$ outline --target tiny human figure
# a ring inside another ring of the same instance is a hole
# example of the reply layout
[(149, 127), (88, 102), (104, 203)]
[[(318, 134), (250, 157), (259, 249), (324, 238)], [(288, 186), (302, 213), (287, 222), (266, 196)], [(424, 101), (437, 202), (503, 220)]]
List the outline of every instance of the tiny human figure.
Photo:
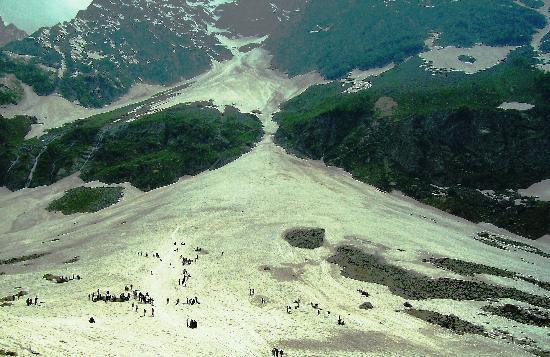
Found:
[(179, 298), (176, 300), (176, 304), (174, 305), (178, 305), (180, 303), (180, 299)]
[(144, 309), (143, 312), (143, 317), (145, 317), (146, 313), (146, 309)]
[(168, 305), (169, 303), (169, 298), (166, 299), (167, 303)]
[(38, 299), (38, 297), (35, 297), (34, 304), (35, 305), (37, 305)]
[(154, 317), (154, 308), (151, 308), (152, 312), (151, 310), (151, 317)]

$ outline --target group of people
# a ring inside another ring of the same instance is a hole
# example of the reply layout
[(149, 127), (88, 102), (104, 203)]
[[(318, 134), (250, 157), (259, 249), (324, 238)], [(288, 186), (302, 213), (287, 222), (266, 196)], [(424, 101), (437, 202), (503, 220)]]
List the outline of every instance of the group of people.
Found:
[[(139, 303), (146, 304), (154, 305), (154, 300), (147, 291), (144, 295), (142, 292), (133, 289), (133, 285), (129, 285), (131, 287), (125, 286), (125, 292), (118, 295), (111, 294), (109, 290), (103, 293), (99, 289), (95, 292), (88, 294), (88, 299), (94, 302), (102, 301), (106, 302), (125, 302), (129, 301), (133, 297), (134, 300), (138, 300)], [(129, 292), (132, 291), (132, 293)]]
[(190, 265), (198, 260), (198, 254), (195, 259), (191, 259), (186, 257), (183, 257), (181, 254), (180, 257), (182, 261), (182, 265)]
[(191, 276), (187, 270), (188, 269), (183, 269), (182, 274), (182, 278), (179, 278), (178, 281), (178, 285), (185, 287), (186, 287), (186, 283)]
[(198, 326), (198, 324), (196, 320), (193, 319), (189, 320), (188, 318), (187, 323), (187, 327), (193, 329), (197, 328)]
[[(158, 252), (154, 253), (152, 253), (152, 257), (157, 258), (162, 261), (162, 260)], [(141, 251), (139, 253), (138, 251), (138, 256), (150, 257), (149, 256), (149, 255), (146, 251), (145, 254)]]
[(74, 280), (79, 280), (81, 279), (80, 275), (77, 275), (73, 274), (71, 279), (71, 276), (56, 276), (51, 274), (47, 274), (43, 276), (45, 277), (44, 278), (51, 281), (55, 281), (57, 283), (65, 283)]
[(26, 301), (26, 305), (28, 306), (37, 305), (38, 303), (38, 297), (35, 297), (34, 300), (34, 305), (33, 303), (33, 299), (31, 298), (27, 298)]
[(187, 298), (187, 304), (193, 305), (198, 304), (200, 304), (200, 302), (199, 302), (197, 297), (196, 296), (193, 298)]
[(124, 294), (126, 293), (122, 293), (118, 296), (114, 295), (111, 295), (109, 291), (107, 291), (103, 294), (101, 293), (99, 289), (95, 292), (88, 294), (88, 298), (93, 302), (103, 301), (107, 303), (108, 302), (124, 302), (129, 301), (131, 297), (130, 293)]
[(134, 299), (138, 300), (139, 302), (140, 303), (153, 305), (154, 303), (154, 299), (150, 296), (148, 292), (147, 291), (144, 295), (142, 292), (138, 292), (137, 290), (134, 290), (133, 295), (134, 293)]
[(284, 355), (284, 351), (282, 349), (274, 348), (272, 350), (272, 356), (277, 357), (283, 357)]

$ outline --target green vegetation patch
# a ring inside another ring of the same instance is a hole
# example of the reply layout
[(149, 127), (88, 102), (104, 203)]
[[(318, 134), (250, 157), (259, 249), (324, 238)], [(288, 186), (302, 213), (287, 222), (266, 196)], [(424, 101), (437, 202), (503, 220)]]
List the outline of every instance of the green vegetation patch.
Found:
[(96, 212), (115, 204), (122, 198), (124, 187), (96, 187), (92, 188), (88, 187), (78, 187), (69, 190), (60, 198), (53, 201), (46, 209), (50, 211), (59, 211), (66, 215), (77, 213), (89, 213)]
[(14, 88), (6, 85), (0, 84), (0, 105), (12, 104), (16, 104), (21, 100), (22, 96), (22, 90), (18, 88)]
[[(179, 105), (154, 114), (146, 115), (133, 121), (131, 112), (137, 105), (130, 106), (70, 123), (60, 128), (51, 130), (39, 139), (23, 141), (10, 156), (19, 158), (8, 163), (12, 168), (0, 183), (11, 189), (51, 184), (78, 171), (86, 182), (97, 180), (107, 183), (129, 182), (143, 190), (150, 190), (176, 182), (181, 176), (194, 175), (206, 170), (219, 168), (250, 150), (263, 134), (261, 122), (255, 115), (241, 113), (233, 107), (228, 107), (222, 112), (205, 103)], [(27, 179), (33, 166), (35, 169), (31, 180)]]
[(39, 95), (48, 95), (54, 92), (57, 84), (57, 76), (56, 72), (50, 72), (40, 68), (37, 66), (38, 62), (34, 59), (29, 60), (15, 59), (10, 58), (4, 53), (0, 51), (0, 78), (8, 74), (12, 74), (22, 82), (32, 87), (35, 92)]
[[(23, 116), (19, 116), (9, 119), (5, 118), (0, 115), (0, 185), (4, 183), (6, 179), (9, 175), (18, 170), (17, 166), (21, 161), (19, 160), (28, 156), (29, 149), (23, 147), (24, 138), (31, 129), (31, 125), (37, 122), (35, 117)], [(19, 177), (21, 181), (26, 181), (26, 177), (23, 173), (19, 173)]]
[(340, 246), (336, 250), (334, 255), (328, 258), (329, 262), (341, 266), (341, 275), (357, 280), (387, 286), (392, 293), (406, 299), (415, 299), (419, 300), (428, 299), (472, 300), (481, 301), (489, 299), (508, 298), (546, 308), (550, 308), (550, 298), (526, 293), (517, 289), (489, 284), (477, 281), (442, 278), (436, 279), (389, 264), (379, 257), (352, 246)]
[(321, 247), (324, 241), (325, 234), (325, 230), (321, 228), (295, 228), (287, 231), (283, 234), (283, 238), (291, 245), (295, 247), (307, 249), (313, 249)]

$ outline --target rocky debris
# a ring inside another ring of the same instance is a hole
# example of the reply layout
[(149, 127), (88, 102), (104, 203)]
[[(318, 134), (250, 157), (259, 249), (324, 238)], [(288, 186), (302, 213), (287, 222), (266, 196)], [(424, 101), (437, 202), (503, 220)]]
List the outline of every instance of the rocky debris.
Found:
[(23, 296), (28, 294), (28, 292), (23, 290), (22, 290), (18, 292), (18, 293), (6, 296), (7, 297), (0, 298), (0, 302), (12, 302), (18, 299)]
[(547, 253), (529, 244), (507, 238), (490, 232), (482, 231), (474, 235), (474, 239), (487, 245), (503, 250), (517, 249), (521, 250), (541, 256), (541, 257), (550, 258), (550, 254)]
[(50, 253), (34, 253), (36, 254), (32, 254), (24, 256), (11, 258), (10, 259), (0, 260), (0, 265), (5, 265), (14, 264), (25, 261), (37, 259)]
[(0, 356), (18, 356), (18, 354), (16, 352), (10, 351), (4, 349), (0, 349)]
[(541, 281), (530, 276), (526, 276), (507, 270), (471, 262), (463, 261), (458, 259), (446, 258), (431, 258), (429, 259), (423, 259), (423, 262), (428, 262), (440, 268), (448, 270), (461, 275), (470, 276), (474, 276), (478, 274), (484, 274), (514, 279), (520, 279), (538, 286), (546, 290), (550, 290), (550, 282)]
[(500, 306), (490, 306), (490, 305), (482, 307), (483, 311), (509, 319), (522, 323), (542, 327), (550, 327), (550, 313), (534, 308), (527, 308), (521, 307), (511, 304), (507, 304)]
[(435, 325), (437, 325), (450, 330), (460, 335), (468, 333), (486, 336), (487, 334), (483, 327), (472, 324), (471, 322), (465, 321), (454, 315), (445, 315), (434, 311), (410, 309), (405, 311), (408, 314), (415, 317)]
[(463, 320), (458, 317), (454, 315), (446, 315), (431, 311), (425, 310), (410, 309), (404, 311), (410, 315), (421, 319), (432, 324), (434, 324), (450, 330), (456, 333), (461, 335), (466, 333), (475, 334), (486, 336), (487, 334), (484, 328), (480, 326), (475, 325), (467, 321)]
[(62, 263), (67, 264), (71, 264), (76, 262), (81, 258), (78, 256), (76, 256)]
[(295, 247), (306, 249), (313, 249), (321, 247), (324, 241), (325, 234), (325, 230), (321, 228), (296, 228), (286, 231), (283, 235), (284, 239), (291, 245)]
[(550, 299), (546, 297), (527, 293), (510, 287), (488, 284), (484, 282), (478, 281), (443, 278), (434, 279), (430, 277), (416, 272), (410, 271), (386, 262), (380, 257), (366, 252), (354, 246), (341, 246), (336, 249), (335, 254), (327, 259), (330, 263), (337, 264), (341, 267), (341, 274), (346, 277), (361, 281), (385, 285), (394, 294), (404, 298), (417, 300), (430, 299), (473, 300), (479, 301), (502, 298), (508, 298), (545, 308), (550, 308)]
[(359, 309), (367, 310), (372, 309), (375, 307), (371, 304), (373, 303), (367, 302), (365, 302), (363, 303), (359, 306)]
[(59, 276), (51, 274), (48, 273), (43, 276), (43, 278), (49, 281), (55, 282), (59, 284), (65, 283), (77, 279), (75, 280), (79, 280), (81, 279), (80, 275), (73, 275), (72, 277), (68, 276)]

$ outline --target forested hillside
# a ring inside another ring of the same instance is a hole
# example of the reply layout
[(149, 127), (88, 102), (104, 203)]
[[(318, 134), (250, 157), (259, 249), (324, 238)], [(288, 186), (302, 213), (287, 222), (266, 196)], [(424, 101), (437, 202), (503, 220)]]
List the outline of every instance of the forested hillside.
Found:
[[(508, 61), (486, 71), (470, 76), (459, 73), (432, 74), (419, 68), (419, 59), (412, 59), (374, 80), (372, 89), (357, 93), (342, 94), (341, 82), (312, 88), (286, 104), (275, 119), (281, 124), (276, 136), (278, 143), (295, 152), (346, 169), (359, 179), (385, 190), (399, 190), (424, 202), (476, 222), (490, 222), (531, 238), (537, 238), (550, 232), (550, 204), (518, 196), (514, 191), (550, 177), (550, 75), (533, 68), (533, 54), (529, 48), (522, 48), (512, 53)], [(534, 109), (525, 112), (496, 109), (504, 101), (526, 101), (535, 105)], [(483, 194), (478, 190), (494, 190), (494, 195)], [(395, 103), (390, 109), (382, 104), (388, 102)]]
[(212, 59), (219, 60), (227, 59), (230, 55), (229, 50), (220, 46), (216, 38), (207, 31), (208, 22), (212, 22), (207, 4), (190, 4), (182, 0), (176, 3), (164, 2), (153, 8), (147, 0), (134, 1), (124, 0), (114, 2), (107, 0), (96, 0), (85, 10), (80, 12), (75, 19), (49, 28), (42, 28), (26, 39), (8, 44), (3, 50), (18, 54), (33, 56), (33, 62), (49, 67), (58, 78), (55, 83), (56, 90), (69, 100), (77, 100), (85, 107), (101, 107), (113, 101), (127, 92), (133, 83), (141, 81), (165, 84), (192, 77), (207, 70), (210, 66)]
[(255, 116), (241, 113), (234, 108), (227, 107), (223, 113), (205, 103), (196, 103), (187, 105), (181, 105), (132, 121), (127, 114), (132, 108), (126, 108), (74, 122), (50, 131), (39, 139), (22, 140), (30, 126), (29, 118), (2, 119), (1, 123), (9, 134), (0, 148), (0, 185), (13, 189), (51, 184), (76, 172), (80, 172), (82, 178), (87, 181), (99, 180), (106, 183), (128, 182), (145, 191), (173, 183), (183, 176), (196, 174), (202, 171), (222, 166), (250, 149), (262, 134), (261, 124)]

